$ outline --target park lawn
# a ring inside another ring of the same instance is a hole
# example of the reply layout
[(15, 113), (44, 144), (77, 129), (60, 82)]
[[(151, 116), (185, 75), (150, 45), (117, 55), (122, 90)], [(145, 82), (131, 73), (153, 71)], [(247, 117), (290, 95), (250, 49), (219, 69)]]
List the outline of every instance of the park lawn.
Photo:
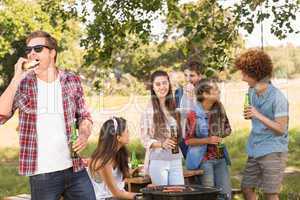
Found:
[[(19, 176), (17, 167), (18, 165), (18, 149), (14, 148), (8, 148), (0, 150), (0, 181), (0, 199), (6, 196), (14, 195), (24, 193), (29, 193), (29, 189), (28, 178)], [(225, 142), (227, 144), (231, 157), (232, 164), (231, 168), (231, 172), (232, 180), (233, 187), (238, 188), (240, 183), (241, 175), (246, 159), (245, 149), (245, 145), (248, 134), (248, 130), (246, 129), (244, 130), (240, 130), (233, 132), (231, 136), (226, 139)], [(287, 174), (284, 180), (283, 188), (280, 199), (288, 199), (290, 200), (300, 198), (300, 187), (299, 183), (300, 175), (300, 171)], [(289, 157), (288, 166), (296, 169), (300, 169), (300, 161), (296, 158), (300, 158), (300, 137), (299, 132), (300, 128), (295, 128), (290, 130), (290, 142), (289, 146), (290, 150)], [(133, 139), (129, 147), (130, 150), (135, 149), (139, 159), (143, 160), (144, 152), (139, 140)], [(96, 144), (93, 140), (88, 146), (82, 153), (82, 157), (87, 157), (91, 155), (96, 146)], [(239, 196), (235, 199), (241, 199)], [(295, 195), (299, 195), (296, 198)]]
[(129, 96), (113, 95), (114, 96), (100, 96), (102, 95), (94, 96), (88, 96), (86, 97), (86, 101), (87, 105), (94, 110), (100, 111), (104, 109), (122, 110), (123, 109), (130, 105), (137, 104), (139, 104), (144, 105), (150, 97), (146, 96), (142, 96), (134, 94), (133, 94)]

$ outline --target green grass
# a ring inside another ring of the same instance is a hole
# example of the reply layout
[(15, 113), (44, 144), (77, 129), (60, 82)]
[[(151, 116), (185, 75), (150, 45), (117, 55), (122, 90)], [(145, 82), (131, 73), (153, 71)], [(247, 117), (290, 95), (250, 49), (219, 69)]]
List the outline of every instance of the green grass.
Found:
[(0, 175), (1, 179), (0, 186), (0, 199), (6, 196), (8, 196), (16, 194), (30, 193), (28, 178), (29, 177), (22, 177), (18, 175), (18, 172), (17, 163), (9, 163), (11, 164), (6, 164), (4, 167), (1, 163)]
[(14, 148), (5, 148), (0, 151), (0, 159), (1, 157), (0, 164), (0, 199), (4, 198), (3, 197), (12, 195), (16, 194), (29, 193), (30, 190), (29, 187), (28, 177), (23, 177), (18, 175), (18, 149)]
[[(18, 175), (18, 148), (8, 148), (0, 150), (0, 198), (1, 199), (4, 197), (24, 193), (29, 193), (29, 185), (27, 177), (22, 177)], [(229, 150), (232, 163), (231, 167), (232, 183), (233, 187), (238, 188), (241, 180), (241, 173), (243, 170), (246, 160), (245, 146), (248, 135), (248, 129), (234, 131), (236, 132), (232, 133), (233, 134), (224, 140)], [(295, 172), (286, 176), (284, 180), (280, 200), (293, 200), (300, 199), (300, 187), (299, 183), (300, 177), (300, 172)], [(289, 147), (290, 151), (289, 155), (288, 166), (300, 169), (300, 141), (299, 128), (290, 129), (289, 137), (290, 135), (290, 142)], [(134, 138), (128, 146), (129, 150), (135, 149), (137, 157), (141, 161), (143, 161), (144, 155), (144, 150), (139, 140)], [(84, 157), (89, 157), (96, 147), (96, 142), (90, 142), (86, 149), (80, 154)], [(242, 199), (240, 196), (235, 199)]]
[[(240, 130), (236, 131), (230, 136), (226, 138), (225, 142), (228, 148), (232, 163), (231, 168), (231, 176), (232, 176), (231, 180), (233, 188), (239, 188), (242, 176), (241, 172), (243, 171), (246, 161), (247, 157), (245, 149), (246, 142), (248, 137), (249, 129)], [(287, 174), (284, 179), (282, 189), (280, 196), (280, 200), (300, 200), (300, 187), (299, 183), (300, 177), (300, 172), (294, 172), (296, 173)], [(293, 168), (300, 169), (300, 159), (299, 161), (300, 155), (300, 141), (299, 128), (294, 128), (289, 131), (289, 153), (288, 166)], [(259, 199), (264, 199), (260, 191), (259, 194)], [(235, 199), (243, 199), (240, 195)]]
[(300, 134), (300, 129), (298, 128), (294, 128), (290, 130), (289, 135), (289, 152), (288, 165), (291, 165), (300, 168)]

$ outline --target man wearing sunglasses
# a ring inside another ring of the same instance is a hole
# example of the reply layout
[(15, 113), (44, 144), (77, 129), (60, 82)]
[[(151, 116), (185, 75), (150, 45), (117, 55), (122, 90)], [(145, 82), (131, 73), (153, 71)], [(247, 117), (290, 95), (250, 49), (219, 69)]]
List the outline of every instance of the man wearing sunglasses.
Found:
[[(82, 159), (78, 156), (74, 158), (70, 156), (70, 150), (68, 146), (70, 142), (70, 138), (73, 122), (77, 121), (79, 125), (79, 136), (73, 148), (77, 153), (86, 147), (88, 138), (91, 133), (91, 129), (92, 123), (90, 114), (87, 110), (83, 96), (83, 91), (79, 77), (72, 73), (63, 71), (57, 68), (55, 64), (57, 55), (57, 41), (49, 34), (42, 31), (37, 31), (30, 34), (26, 41), (26, 46), (25, 50), (26, 58), (20, 58), (15, 65), (15, 73), (11, 82), (0, 98), (0, 124), (5, 123), (8, 119), (12, 117), (16, 109), (19, 109), (19, 134), (20, 148), (19, 171), (20, 175), (29, 176), (31, 190), (32, 200), (57, 200), (63, 195), (66, 200), (95, 200), (95, 196), (93, 188), (84, 166)], [(24, 71), (24, 64), (32, 63), (32, 69)]]

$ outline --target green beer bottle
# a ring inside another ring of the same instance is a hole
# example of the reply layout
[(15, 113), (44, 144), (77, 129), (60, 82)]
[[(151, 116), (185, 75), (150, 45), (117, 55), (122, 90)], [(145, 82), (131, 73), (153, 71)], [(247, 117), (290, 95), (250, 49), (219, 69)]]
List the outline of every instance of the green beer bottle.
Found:
[[(250, 106), (250, 98), (249, 93), (247, 93), (245, 94), (244, 105), (244, 110)], [(249, 118), (243, 117), (246, 119), (251, 119)]]
[(136, 154), (134, 150), (133, 150), (131, 155), (131, 159), (130, 164), (131, 162), (131, 168), (134, 169), (138, 167), (139, 163), (138, 159), (136, 158)]
[(76, 122), (74, 119), (74, 123), (73, 121), (71, 129), (70, 144), (70, 148), (71, 158), (77, 158), (78, 156), (77, 152), (74, 151), (73, 146), (76, 142), (78, 137), (76, 126)]
[[(223, 157), (225, 144), (221, 141), (216, 145), (217, 148), (216, 149), (217, 159), (221, 159)], [(223, 135), (222, 132), (218, 132), (217, 136), (221, 138), (222, 138)]]

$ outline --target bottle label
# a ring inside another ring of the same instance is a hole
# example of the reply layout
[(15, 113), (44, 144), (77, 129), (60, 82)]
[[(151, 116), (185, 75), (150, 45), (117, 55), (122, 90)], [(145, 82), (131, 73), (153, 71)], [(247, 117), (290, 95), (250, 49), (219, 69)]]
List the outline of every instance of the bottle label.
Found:
[(78, 156), (77, 152), (74, 151), (73, 146), (76, 142), (78, 138), (78, 136), (76, 128), (76, 124), (75, 121), (72, 125), (71, 129), (70, 144), (70, 148), (71, 158), (77, 158)]

